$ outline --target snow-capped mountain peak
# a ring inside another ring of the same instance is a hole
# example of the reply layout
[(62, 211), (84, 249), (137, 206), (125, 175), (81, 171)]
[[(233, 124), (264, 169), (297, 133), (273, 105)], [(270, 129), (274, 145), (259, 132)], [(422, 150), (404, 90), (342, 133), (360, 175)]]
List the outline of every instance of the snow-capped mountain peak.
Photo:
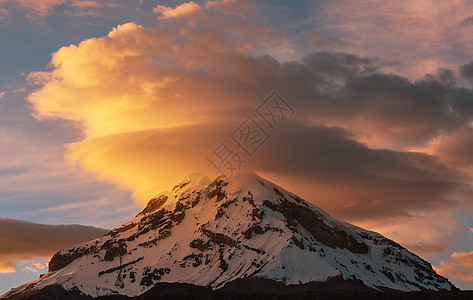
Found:
[(146, 207), (134, 219), (111, 231), (103, 237), (59, 251), (50, 261), (49, 272), (36, 281), (13, 290), (3, 297), (22, 293), (28, 290), (41, 289), (49, 285), (59, 285), (66, 290), (75, 290), (94, 297), (103, 295), (120, 294), (131, 296), (141, 295), (160, 282), (179, 282), (218, 289), (238, 279), (249, 279), (262, 278), (289, 285), (304, 284), (314, 282), (322, 283), (335, 278), (348, 282), (353, 282), (375, 289), (391, 289), (405, 291), (426, 290), (450, 290), (454, 288), (448, 280), (436, 274), (429, 263), (392, 241), (379, 234), (336, 220), (314, 205), (253, 173), (244, 173), (230, 179), (218, 178), (211, 182), (204, 176), (193, 175), (177, 184), (171, 192), (163, 193), (150, 200)]

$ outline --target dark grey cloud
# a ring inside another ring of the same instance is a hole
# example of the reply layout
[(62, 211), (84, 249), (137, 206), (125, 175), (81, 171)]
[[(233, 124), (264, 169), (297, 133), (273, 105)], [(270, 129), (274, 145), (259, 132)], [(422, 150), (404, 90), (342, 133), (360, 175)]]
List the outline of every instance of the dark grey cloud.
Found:
[(313, 127), (290, 122), (281, 125), (275, 137), (250, 163), (253, 168), (262, 172), (290, 176), (300, 183), (297, 187), (313, 202), (344, 219), (357, 220), (380, 219), (392, 220), (396, 218), (412, 216), (411, 212), (417, 210), (428, 210), (440, 208), (451, 208), (460, 204), (450, 196), (456, 191), (467, 187), (469, 181), (467, 177), (443, 164), (435, 157), (418, 153), (371, 149), (353, 139), (353, 135), (341, 128), (319, 126)]
[(460, 25), (464, 27), (468, 27), (473, 25), (473, 16), (469, 16), (471, 17), (466, 18), (460, 22)]
[(377, 69), (375, 65), (376, 60), (369, 58), (363, 58), (355, 55), (342, 53), (316, 52), (308, 55), (302, 59), (302, 64), (306, 65), (310, 69), (315, 73), (325, 78), (347, 78), (360, 75), (372, 73)]
[[(350, 130), (383, 138), (389, 147), (394, 145), (398, 147), (421, 146), (440, 133), (449, 133), (469, 123), (473, 115), (473, 91), (456, 85), (456, 78), (451, 70), (442, 69), (436, 74), (432, 74), (414, 82), (400, 75), (381, 73), (376, 59), (359, 57), (355, 55), (330, 52), (317, 52), (306, 56), (302, 60), (282, 63), (269, 56), (254, 57), (248, 56), (227, 56), (226, 60), (239, 62), (234, 64), (228, 63), (220, 76), (216, 78), (206, 78), (200, 81), (202, 90), (213, 90), (220, 94), (220, 88), (213, 87), (216, 81), (226, 89), (231, 98), (222, 95), (218, 104), (222, 107), (229, 107), (226, 99), (237, 99), (242, 113), (253, 105), (272, 89), (277, 89), (294, 105), (301, 119), (308, 123), (329, 124), (341, 126)], [(243, 79), (238, 79), (239, 74), (247, 74)], [(201, 92), (196, 91), (195, 95), (199, 100)], [(230, 106), (231, 110), (235, 111), (235, 106)], [(231, 77), (232, 81), (224, 80)]]
[[(460, 67), (460, 75), (465, 78), (470, 79), (472, 79), (473, 77), (473, 62), (468, 63), (470, 64), (466, 64)], [(473, 24), (473, 20), (472, 18), (472, 22)]]
[(406, 147), (411, 146), (421, 146), (440, 133), (448, 133), (466, 125), (473, 119), (473, 94), (472, 90), (457, 86), (455, 76), (451, 70), (442, 69), (436, 74), (428, 75), (424, 78), (413, 82), (402, 76), (382, 73), (377, 67), (377, 60), (339, 53), (319, 52), (306, 56), (302, 61), (296, 62), (282, 63), (277, 70), (272, 69), (271, 72), (277, 71), (279, 75), (271, 81), (256, 81), (259, 85), (265, 88), (274, 87), (293, 102), (302, 119), (309, 123), (332, 124), (383, 139), (386, 146)]
[(13, 267), (20, 261), (31, 261), (37, 258), (42, 258), (47, 259), (56, 252), (72, 245), (97, 238), (108, 232), (108, 230), (98, 228), (90, 226), (74, 225), (47, 225), (5, 218), (0, 218), (0, 272), (5, 271)]

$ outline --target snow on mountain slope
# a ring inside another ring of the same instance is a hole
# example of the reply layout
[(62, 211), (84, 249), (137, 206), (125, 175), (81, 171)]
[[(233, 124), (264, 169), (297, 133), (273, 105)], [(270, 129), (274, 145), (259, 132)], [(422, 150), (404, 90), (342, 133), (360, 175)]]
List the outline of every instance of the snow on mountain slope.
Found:
[(68, 290), (76, 290), (94, 297), (103, 295), (120, 294), (131, 296), (143, 294), (159, 282), (179, 282), (211, 287), (217, 289), (238, 278), (264, 278), (288, 284), (299, 284), (311, 282), (322, 282), (338, 276), (346, 280), (361, 280), (367, 287), (394, 289), (404, 291), (427, 290), (450, 290), (455, 287), (445, 278), (435, 273), (430, 264), (382, 235), (336, 220), (319, 208), (274, 184), (254, 174), (243, 174), (234, 177), (228, 182), (219, 177), (207, 186), (196, 184), (192, 180), (179, 183), (173, 190), (150, 200), (145, 209), (132, 220), (113, 230), (103, 237), (65, 249), (55, 254), (49, 265), (50, 272), (33, 282), (14, 289), (2, 297), (6, 297), (30, 290), (41, 289), (49, 285), (59, 285)]

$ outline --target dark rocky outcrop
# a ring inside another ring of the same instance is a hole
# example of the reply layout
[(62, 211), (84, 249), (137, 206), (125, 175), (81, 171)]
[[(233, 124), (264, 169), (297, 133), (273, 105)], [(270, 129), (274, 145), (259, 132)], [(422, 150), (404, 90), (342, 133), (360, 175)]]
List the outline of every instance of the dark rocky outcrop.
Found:
[(95, 246), (90, 246), (92, 247), (80, 247), (74, 248), (74, 251), (63, 252), (59, 252), (55, 254), (54, 254), (49, 263), (49, 272), (55, 271), (60, 269), (66, 266), (76, 259), (85, 255), (87, 255), (91, 253), (95, 250)]
[(144, 214), (156, 211), (157, 210), (163, 206), (168, 199), (168, 197), (164, 195), (161, 195), (157, 197), (150, 200), (147, 205), (140, 214)]
[(326, 224), (320, 216), (308, 207), (299, 205), (286, 199), (283, 193), (282, 193), (276, 188), (274, 188), (274, 192), (278, 195), (281, 204), (276, 204), (268, 200), (263, 201), (263, 205), (273, 210), (281, 213), (285, 218), (288, 226), (293, 227), (300, 225), (310, 232), (311, 234), (316, 240), (329, 247), (334, 248), (346, 249), (354, 253), (363, 254), (367, 253), (369, 250), (368, 246), (364, 243), (359, 241), (355, 238), (344, 231), (336, 228), (333, 228)]
[(217, 179), (209, 185), (209, 190), (207, 195), (209, 199), (210, 198), (216, 197), (217, 201), (218, 202), (219, 202), (225, 198), (226, 198), (226, 192), (224, 191), (224, 187), (228, 185), (228, 182), (225, 181), (221, 179)]

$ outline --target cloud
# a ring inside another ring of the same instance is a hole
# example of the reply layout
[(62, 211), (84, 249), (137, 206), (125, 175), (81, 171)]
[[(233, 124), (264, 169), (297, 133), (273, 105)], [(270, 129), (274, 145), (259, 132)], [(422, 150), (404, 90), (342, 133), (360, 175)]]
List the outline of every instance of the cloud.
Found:
[(205, 155), (213, 150), (214, 145), (218, 140), (214, 137), (226, 135), (225, 129), (232, 129), (228, 124), (222, 123), (220, 129), (215, 129), (215, 123), (194, 125), (178, 126), (171, 128), (142, 130), (134, 132), (123, 133), (76, 143), (69, 146), (69, 159), (79, 162), (87, 170), (91, 172), (98, 172), (99, 178), (118, 183), (123, 187), (134, 191), (134, 198), (143, 204), (149, 200), (151, 195), (154, 195), (163, 190), (168, 190), (185, 175), (193, 171), (209, 172)]
[[(131, 204), (129, 193), (118, 190), (110, 184), (99, 183), (89, 174), (85, 174), (80, 168), (67, 163), (63, 160), (64, 143), (70, 142), (78, 133), (73, 127), (60, 121), (50, 121), (38, 122), (30, 116), (28, 110), (17, 110), (15, 106), (25, 106), (24, 102), (10, 94), (6, 101), (0, 102), (0, 110), (3, 114), (1, 119), (0, 140), (2, 154), (0, 158), (0, 196), (1, 214), (12, 218), (33, 220), (51, 224), (55, 224), (67, 222), (78, 222), (111, 228), (118, 225), (123, 221), (135, 215), (139, 207)], [(73, 204), (77, 205), (71, 210), (59, 209)], [(50, 213), (47, 209), (55, 208), (57, 213)]]
[(47, 267), (47, 265), (46, 264), (38, 263), (32, 263), (32, 265), (30, 266), (26, 266), (21, 270), (27, 273), (38, 273), (44, 271)]
[(16, 256), (15, 258), (10, 258), (9, 261), (0, 261), (0, 273), (11, 273), (15, 272), (15, 265), (14, 260), (16, 260)]
[(460, 25), (463, 26), (468, 27), (473, 25), (473, 16), (469, 16), (471, 17), (468, 17), (461, 21)]
[[(33, 261), (37, 258), (49, 259), (54, 253), (62, 249), (81, 242), (90, 240), (101, 236), (107, 232), (107, 230), (89, 226), (73, 225), (48, 225), (33, 223), (5, 218), (0, 218), (0, 225), (2, 229), (0, 232), (0, 273), (14, 272), (14, 267), (20, 262)], [(37, 272), (45, 267), (37, 264), (27, 269), (32, 272)]]
[(102, 7), (102, 4), (98, 2), (92, 1), (76, 1), (72, 3), (71, 6), (82, 8), (89, 8), (93, 7), (95, 8)]
[(47, 16), (53, 13), (54, 9), (62, 5), (73, 9), (71, 12), (69, 9), (69, 14), (78, 16), (83, 15), (95, 15), (98, 13), (93, 9), (97, 9), (103, 6), (103, 3), (97, 1), (85, 0), (0, 0), (1, 15), (8, 15), (11, 10), (22, 10), (26, 12), (26, 17), (31, 21), (37, 23), (42, 23)]
[(455, 265), (443, 262), (441, 262), (440, 267), (436, 267), (436, 266), (433, 267), (436, 272), (441, 275), (445, 276), (449, 276), (453, 278), (463, 280), (461, 281), (473, 282), (473, 271), (467, 271), (457, 268)]
[(323, 1), (322, 8), (316, 7), (312, 8), (322, 11), (320, 16), (311, 22), (336, 38), (351, 43), (350, 51), (365, 56), (376, 56), (386, 61), (395, 61), (400, 64), (384, 66), (388, 73), (394, 72), (403, 74), (411, 79), (421, 78), (425, 73), (433, 73), (440, 67), (453, 69), (460, 64), (472, 59), (470, 48), (473, 41), (469, 30), (471, 22), (470, 2), (466, 0), (457, 1), (453, 4), (438, 0), (411, 0), (399, 2), (370, 0), (354, 1)]
[[(257, 169), (266, 172), (301, 177), (307, 182), (312, 182), (323, 187), (317, 191), (319, 196), (310, 196), (310, 198), (330, 198), (325, 207), (351, 217), (374, 218), (378, 216), (397, 218), (407, 214), (411, 210), (426, 210), (437, 207), (452, 207), (456, 203), (448, 197), (469, 181), (463, 175), (443, 165), (434, 157), (417, 153), (387, 150), (371, 149), (360, 143), (353, 140), (353, 136), (343, 129), (330, 127), (309, 127), (304, 125), (287, 123), (281, 126), (277, 134), (268, 147), (263, 148), (257, 158), (249, 163)], [(310, 195), (316, 189), (311, 186), (304, 187), (301, 183), (300, 191), (309, 190), (305, 195)], [(340, 188), (340, 182), (345, 183)], [(362, 189), (368, 192), (363, 194)]]
[(447, 134), (442, 134), (431, 139), (428, 144), (423, 148), (419, 148), (418, 151), (421, 152), (439, 157), (444, 163), (466, 174), (471, 178), (473, 175), (473, 162), (472, 158), (473, 152), (472, 153), (473, 141), (473, 124), (469, 124), (459, 128)]
[(438, 242), (434, 241), (430, 243), (420, 242), (416, 242), (411, 244), (407, 244), (404, 246), (415, 253), (429, 254), (433, 254), (442, 253), (447, 251), (451, 248), (450, 247), (446, 241), (444, 241)]
[(473, 166), (472, 152), (473, 140), (473, 128), (469, 126), (458, 129), (459, 130), (455, 131), (448, 135), (444, 135), (440, 136), (433, 140), (431, 142), (428, 148), (432, 153), (441, 157), (447, 161), (452, 163), (456, 163), (458, 167), (469, 167)]
[(469, 268), (473, 269), (473, 251), (471, 252), (456, 252), (452, 253), (450, 257), (458, 266), (462, 267)]
[(442, 275), (448, 276), (465, 281), (473, 282), (473, 252), (467, 252), (462, 251), (458, 252), (455, 252), (450, 255), (450, 261), (440, 261), (440, 267), (433, 267), (437, 272)]
[(15, 1), (9, 0), (0, 0), (0, 6), (4, 6), (7, 8), (2, 8), (8, 11), (15, 8), (20, 8), (25, 9), (27, 13), (27, 17), (32, 20), (40, 20), (42, 19), (52, 12), (52, 10), (57, 6), (66, 3), (66, 0), (19, 0)]
[(341, 125), (365, 136), (362, 141), (374, 147), (394, 147), (403, 148), (423, 145), (441, 132), (448, 133), (468, 124), (471, 117), (471, 102), (467, 101), (471, 95), (471, 91), (455, 87), (439, 77), (426, 77), (425, 79), (412, 82), (403, 77), (391, 74), (376, 73), (363, 76), (348, 77), (341, 88), (327, 99), (326, 104), (321, 101), (311, 102), (314, 113), (318, 111), (323, 121), (327, 124)]
[(329, 36), (328, 37), (324, 36), (318, 32), (310, 31), (304, 31), (303, 34), (304, 38), (308, 39), (313, 43), (315, 48), (320, 49), (326, 48), (330, 49), (339, 48), (345, 48), (351, 45), (350, 44), (350, 43), (337, 39), (333, 37)]
[[(441, 69), (414, 81), (402, 76), (383, 72), (378, 59), (345, 53), (329, 52), (310, 53), (299, 60), (283, 62), (265, 53), (288, 42), (286, 35), (264, 24), (247, 1), (220, 1), (201, 4), (191, 2), (173, 8), (161, 7), (157, 10), (161, 15), (155, 28), (148, 28), (132, 23), (117, 26), (107, 36), (85, 40), (78, 44), (64, 47), (54, 53), (48, 70), (31, 73), (27, 78), (39, 88), (28, 97), (37, 118), (42, 120), (57, 119), (72, 121), (82, 132), (81, 140), (67, 145), (69, 161), (75, 162), (102, 179), (132, 191), (137, 202), (143, 203), (163, 189), (168, 189), (186, 174), (196, 171), (211, 173), (206, 157), (251, 114), (272, 89), (277, 89), (294, 107), (297, 117), (281, 125), (270, 141), (246, 165), (324, 208), (335, 215), (394, 235), (397, 231), (405, 244), (428, 253), (444, 250), (445, 237), (458, 227), (452, 210), (470, 206), (466, 199), (471, 198), (470, 175), (448, 162), (446, 153), (425, 151), (425, 147), (437, 138), (467, 129), (473, 116), (472, 91), (457, 85), (455, 74), (447, 69)], [(426, 16), (404, 20), (405, 26), (419, 26)], [(425, 237), (419, 240), (418, 233), (425, 233)]]
[(2, 23), (6, 23), (6, 21), (4, 20), (6, 16), (10, 15), (9, 14), (9, 11), (8, 10), (4, 8), (0, 8), (0, 22)]
[(44, 17), (45, 16), (50, 13), (53, 8), (58, 5), (62, 4), (66, 2), (66, 0), (41, 0), (37, 1), (33, 0), (34, 1), (28, 0), (19, 0), (15, 1), (7, 0), (0, 0), (0, 5), (11, 4), (13, 3), (28, 10), (32, 14)]
[[(466, 64), (460, 67), (460, 75), (465, 78), (470, 79), (472, 79), (473, 77), (473, 62), (468, 63), (470, 64)], [(473, 19), (472, 20), (473, 22)]]
[(14, 94), (17, 93), (22, 93), (26, 92), (26, 89), (24, 88), (18, 88), (20, 89), (16, 89), (10, 92)]
[(193, 1), (191, 1), (182, 4), (174, 8), (172, 8), (160, 5), (154, 8), (153, 12), (157, 13), (159, 16), (158, 18), (162, 19), (171, 18), (176, 18), (190, 15), (196, 13), (202, 9), (202, 7), (198, 4)]
[(38, 270), (43, 270), (47, 268), (47, 265), (40, 263), (33, 263), (32, 266), (33, 267), (37, 269)]

